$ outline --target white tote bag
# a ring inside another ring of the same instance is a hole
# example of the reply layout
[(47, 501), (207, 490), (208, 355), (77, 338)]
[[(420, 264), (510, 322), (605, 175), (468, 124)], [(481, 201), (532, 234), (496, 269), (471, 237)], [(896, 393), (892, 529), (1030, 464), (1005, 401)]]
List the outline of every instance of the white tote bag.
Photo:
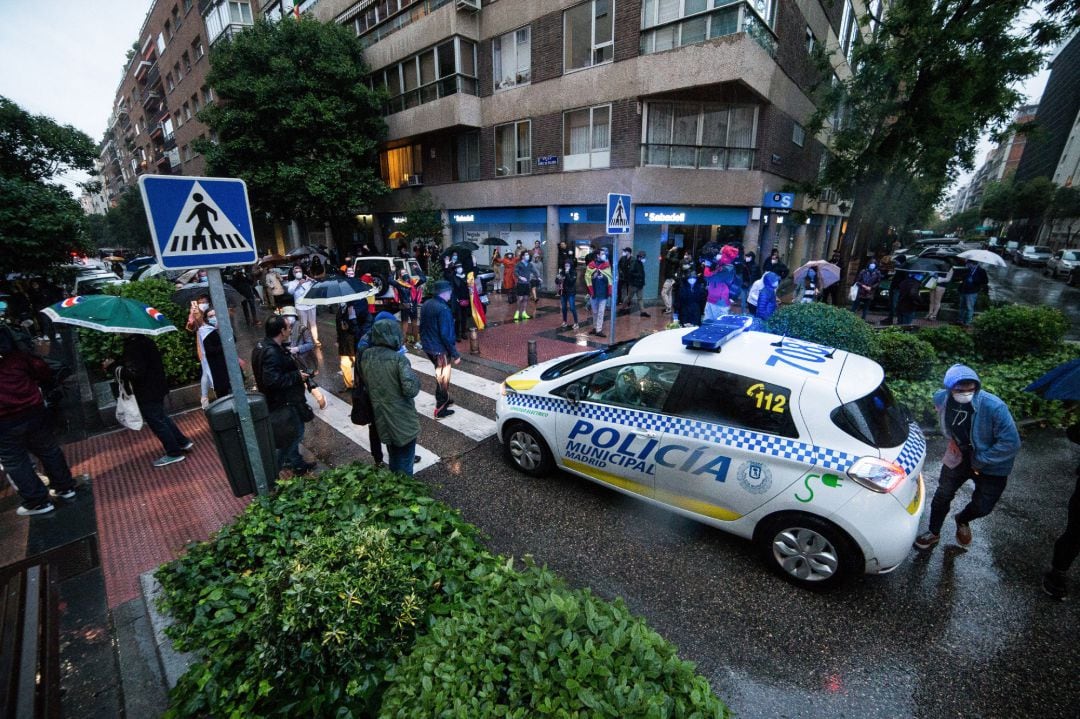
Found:
[(116, 371), (116, 377), (119, 389), (119, 395), (116, 406), (116, 418), (119, 423), (126, 428), (137, 431), (143, 427), (143, 419), (136, 400), (134, 396), (128, 392), (126, 382), (122, 379), (119, 367)]
[(849, 300), (853, 302), (858, 299), (859, 287), (857, 282), (850, 287), (849, 292)]

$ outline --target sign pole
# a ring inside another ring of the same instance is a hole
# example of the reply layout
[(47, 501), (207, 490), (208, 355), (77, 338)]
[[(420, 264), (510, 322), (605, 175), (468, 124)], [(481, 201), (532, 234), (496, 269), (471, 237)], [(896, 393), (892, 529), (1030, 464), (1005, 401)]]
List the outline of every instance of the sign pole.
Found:
[(618, 259), (620, 255), (621, 235), (609, 235), (612, 240), (612, 274), (613, 278), (612, 287), (612, 297), (610, 303), (610, 313), (609, 344), (615, 344), (617, 310), (619, 295), (619, 290)]
[(623, 235), (629, 235), (631, 231), (631, 218), (632, 198), (630, 194), (608, 193), (607, 197), (606, 224), (607, 233), (612, 242), (612, 293), (610, 313), (609, 344), (614, 344), (616, 335), (616, 324), (619, 293), (618, 288), (619, 284), (618, 263), (620, 255), (620, 240)]
[(207, 275), (211, 301), (218, 319), (217, 329), (221, 336), (223, 350), (232, 390), (233, 404), (238, 416), (241, 431), (258, 495), (266, 497), (269, 493), (266, 475), (258, 445), (252, 416), (245, 388), (225, 293), (219, 268), (207, 268)]

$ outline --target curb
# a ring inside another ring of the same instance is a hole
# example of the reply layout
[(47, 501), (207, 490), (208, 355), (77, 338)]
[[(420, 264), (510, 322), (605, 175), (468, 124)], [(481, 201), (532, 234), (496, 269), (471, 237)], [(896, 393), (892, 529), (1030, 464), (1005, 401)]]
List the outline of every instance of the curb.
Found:
[(180, 677), (199, 659), (195, 653), (180, 653), (173, 647), (171, 639), (165, 635), (165, 630), (174, 623), (172, 618), (158, 610), (157, 601), (164, 591), (154, 576), (154, 569), (142, 574), (139, 578), (142, 595), (151, 625), (158, 657), (166, 685), (170, 690), (175, 687)]

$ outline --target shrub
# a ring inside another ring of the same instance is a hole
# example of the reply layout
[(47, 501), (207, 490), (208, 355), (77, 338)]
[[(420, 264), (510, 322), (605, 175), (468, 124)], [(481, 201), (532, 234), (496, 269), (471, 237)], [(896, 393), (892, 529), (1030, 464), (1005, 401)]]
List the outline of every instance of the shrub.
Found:
[(816, 343), (866, 356), (872, 355), (874, 336), (870, 325), (850, 311), (831, 305), (816, 302), (805, 304), (793, 304), (782, 307), (765, 323), (769, 332)]
[(975, 318), (973, 336), (978, 352), (984, 357), (990, 359), (1008, 359), (1030, 355), (1044, 354), (1060, 349), (1069, 324), (1064, 314), (1054, 307), (1011, 305), (986, 311)]
[(960, 327), (947, 325), (931, 326), (920, 328), (916, 334), (919, 339), (930, 344), (940, 358), (960, 360), (972, 357), (975, 352), (975, 346), (970, 334)]
[(569, 716), (654, 717), (725, 717), (727, 709), (712, 693), (706, 680), (695, 673), (693, 664), (678, 659), (675, 647), (634, 617), (620, 600), (609, 603), (584, 590), (569, 590), (548, 571), (529, 566), (521, 573), (500, 565), (485, 575), (473, 577), (481, 588), (450, 616), (437, 619), (428, 634), (418, 639), (410, 652), (390, 671), (379, 717), (383, 719), (424, 719), (437, 716), (500, 717)]
[(919, 380), (928, 378), (936, 358), (934, 347), (911, 333), (894, 331), (885, 331), (876, 336), (875, 341), (874, 358), (883, 368), (888, 378)]
[[(200, 364), (196, 353), (194, 335), (184, 330), (189, 310), (172, 302), (170, 298), (176, 287), (172, 283), (158, 279), (149, 279), (136, 282), (107, 287), (105, 292), (136, 300), (161, 311), (179, 329), (153, 338), (161, 352), (165, 372), (171, 385), (176, 386), (193, 381), (200, 374)], [(80, 352), (91, 373), (100, 377), (100, 363), (109, 356), (119, 358), (122, 353), (123, 335), (80, 329), (79, 334)]]

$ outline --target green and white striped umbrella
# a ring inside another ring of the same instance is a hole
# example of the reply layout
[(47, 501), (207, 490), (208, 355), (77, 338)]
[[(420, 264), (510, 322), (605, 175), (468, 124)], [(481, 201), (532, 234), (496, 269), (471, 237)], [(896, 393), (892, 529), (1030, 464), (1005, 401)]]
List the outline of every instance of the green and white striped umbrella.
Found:
[(163, 313), (154, 308), (132, 299), (109, 295), (72, 296), (41, 310), (55, 322), (111, 333), (138, 334), (157, 336), (177, 329)]

